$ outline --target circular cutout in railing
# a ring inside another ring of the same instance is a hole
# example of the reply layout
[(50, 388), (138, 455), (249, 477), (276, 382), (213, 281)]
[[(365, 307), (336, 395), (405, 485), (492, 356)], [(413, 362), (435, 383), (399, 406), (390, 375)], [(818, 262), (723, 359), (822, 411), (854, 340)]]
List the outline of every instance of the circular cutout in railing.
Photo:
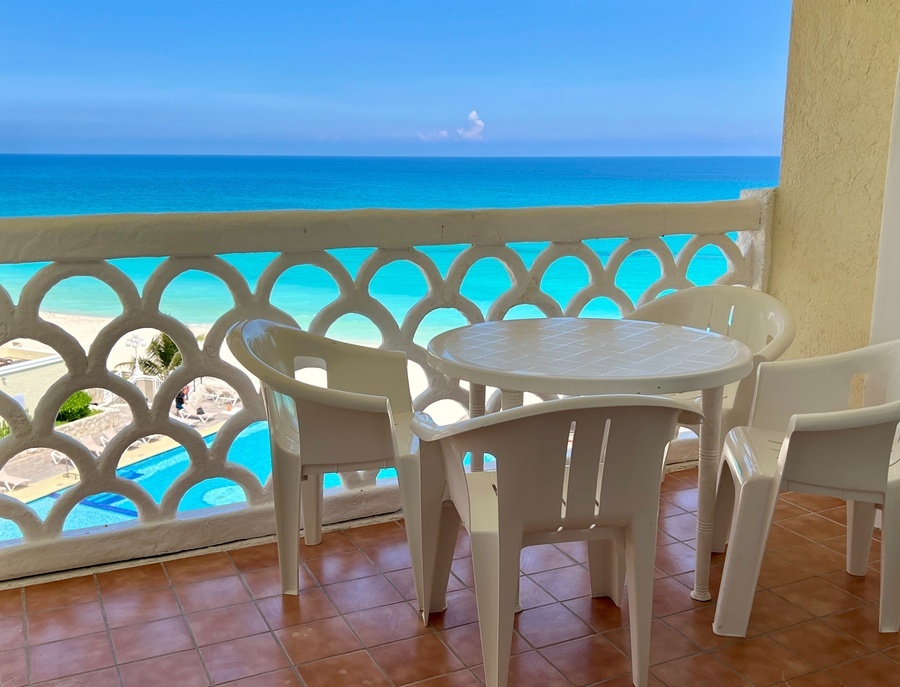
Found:
[(469, 324), (467, 319), (460, 311), (453, 308), (438, 308), (428, 313), (420, 322), (413, 337), (414, 343), (425, 348), (429, 341), (440, 333)]
[(714, 245), (706, 245), (699, 249), (691, 260), (686, 272), (687, 279), (698, 286), (711, 284), (728, 272), (728, 262), (720, 247)]
[(589, 301), (584, 307), (578, 315), (578, 317), (619, 319), (622, 317), (622, 313), (618, 305), (611, 299), (607, 297), (598, 297)]
[(543, 312), (540, 308), (531, 304), (519, 304), (509, 309), (504, 316), (503, 319), (507, 320), (522, 319), (538, 319), (547, 317), (547, 314)]
[(382, 333), (374, 323), (367, 317), (353, 312), (340, 317), (331, 325), (326, 333), (327, 337), (351, 343), (376, 347), (380, 346), (383, 341)]
[(58, 351), (43, 342), (23, 338), (19, 338), (0, 344), (0, 376), (2, 376), (2, 392), (14, 400), (31, 417), (39, 403), (49, 389), (68, 372), (68, 368)]
[(230, 447), (228, 454), (228, 462), (241, 466), (251, 471), (259, 481), (260, 485), (265, 485), (271, 476), (271, 463), (268, 424), (263, 421), (253, 423), (239, 433)]
[(652, 284), (659, 280), (662, 274), (662, 270), (659, 259), (652, 251), (641, 249), (633, 252), (626, 257), (621, 264), (615, 276), (615, 284), (624, 291), (635, 304)]
[(369, 285), (369, 293), (386, 307), (400, 326), (409, 310), (426, 296), (429, 289), (422, 271), (418, 266), (407, 260), (398, 260), (382, 267), (375, 273)]
[(206, 330), (225, 313), (234, 307), (234, 299), (230, 291), (222, 279), (206, 271), (191, 269), (178, 275), (168, 284), (162, 294), (159, 307), (160, 311), (184, 323), (200, 325)]
[[(48, 290), (41, 301), (40, 308), (42, 317), (69, 330), (68, 324), (74, 316), (88, 317), (92, 320), (99, 318), (114, 318), (123, 312), (122, 302), (116, 291), (105, 282), (95, 277), (83, 276), (73, 276), (61, 280)], [(94, 328), (99, 331), (100, 326)]]
[(307, 329), (313, 317), (328, 304), (336, 300), (341, 295), (337, 281), (326, 269), (313, 265), (297, 265), (284, 271), (275, 282), (270, 295), (270, 303), (293, 317), (302, 328)]
[(549, 265), (542, 278), (540, 285), (541, 290), (555, 300), (564, 309), (576, 293), (588, 285), (590, 281), (588, 270), (583, 261), (573, 256), (565, 256), (555, 260)]
[(504, 262), (494, 257), (486, 257), (475, 261), (467, 271), (460, 287), (460, 294), (474, 302), (484, 315), (500, 295), (510, 290), (512, 286), (512, 281), (506, 266)]

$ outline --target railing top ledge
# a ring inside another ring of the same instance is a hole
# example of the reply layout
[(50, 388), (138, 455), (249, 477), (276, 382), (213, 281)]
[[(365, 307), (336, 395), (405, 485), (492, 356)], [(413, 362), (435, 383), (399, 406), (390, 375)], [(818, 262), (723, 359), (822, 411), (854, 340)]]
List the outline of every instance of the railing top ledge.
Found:
[(9, 263), (62, 260), (94, 260), (128, 257), (183, 256), (255, 252), (291, 252), (352, 247), (407, 248), (413, 246), (458, 244), (491, 245), (522, 241), (573, 240), (616, 237), (639, 238), (673, 234), (719, 234), (729, 231), (757, 231), (761, 225), (762, 201), (757, 197), (747, 197), (736, 200), (684, 203), (633, 204), (580, 207), (552, 207), (475, 210), (405, 210), (275, 211), (93, 215), (54, 217), (0, 218), (0, 242), (3, 246), (0, 262)]

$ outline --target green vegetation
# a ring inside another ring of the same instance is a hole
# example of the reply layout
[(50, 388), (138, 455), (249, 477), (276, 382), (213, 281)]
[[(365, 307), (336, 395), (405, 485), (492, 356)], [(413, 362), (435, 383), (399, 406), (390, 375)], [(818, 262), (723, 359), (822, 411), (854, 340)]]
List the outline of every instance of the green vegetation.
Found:
[(57, 422), (69, 422), (83, 418), (92, 414), (92, 410), (90, 406), (91, 398), (89, 394), (85, 391), (81, 390), (74, 393), (63, 403), (56, 418)]
[(132, 369), (136, 365), (144, 375), (153, 376), (164, 379), (176, 368), (182, 364), (182, 354), (170, 336), (165, 333), (160, 333), (150, 341), (146, 349), (144, 357), (138, 357), (136, 361), (120, 363), (117, 367), (121, 369)]
[(7, 423), (1, 420), (0, 421), (0, 439), (1, 439), (9, 435), (11, 431)]

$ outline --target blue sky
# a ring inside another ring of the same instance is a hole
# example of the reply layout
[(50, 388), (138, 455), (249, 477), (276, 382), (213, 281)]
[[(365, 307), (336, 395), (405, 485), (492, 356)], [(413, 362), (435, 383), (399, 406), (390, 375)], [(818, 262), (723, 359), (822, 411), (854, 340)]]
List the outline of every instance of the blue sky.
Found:
[(780, 146), (791, 0), (577, 0), (437, 3), (426, 1), (189, 0), (132, 2), (77, 0), (0, 0), (0, 152), (380, 155), (778, 155)]

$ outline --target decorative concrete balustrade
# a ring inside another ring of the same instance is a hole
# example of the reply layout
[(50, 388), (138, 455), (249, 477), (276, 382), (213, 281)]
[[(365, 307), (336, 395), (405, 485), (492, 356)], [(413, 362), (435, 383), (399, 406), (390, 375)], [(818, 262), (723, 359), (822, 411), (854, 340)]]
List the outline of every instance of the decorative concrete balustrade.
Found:
[[(272, 291), (289, 268), (307, 264), (326, 271), (335, 282), (338, 296), (318, 310), (307, 325), (312, 332), (326, 334), (341, 317), (353, 313), (369, 319), (382, 335), (381, 346), (403, 351), (422, 368), (427, 386), (417, 392), (414, 405), (421, 410), (446, 399), (466, 405), (468, 392), (456, 382), (428, 368), (419, 328), (430, 312), (452, 308), (468, 322), (502, 318), (517, 305), (532, 305), (547, 315), (583, 315), (597, 299), (609, 299), (624, 314), (637, 305), (618, 282), (627, 257), (646, 250), (658, 259), (660, 275), (636, 300), (643, 303), (665, 291), (693, 286), (687, 275), (692, 260), (706, 245), (718, 248), (728, 264), (718, 282), (764, 288), (767, 229), (771, 191), (751, 191), (729, 202), (465, 211), (312, 211), (98, 216), (0, 219), (1, 263), (48, 263), (31, 276), (15, 300), (7, 288), (0, 288), (0, 343), (29, 338), (51, 347), (61, 355), (68, 369), (28, 414), (7, 394), (0, 392), (0, 414), (13, 433), (0, 441), (0, 468), (25, 450), (41, 447), (67, 454), (79, 471), (81, 480), (61, 494), (44, 520), (20, 500), (0, 493), (0, 517), (16, 523), (24, 537), (0, 549), (0, 580), (40, 572), (171, 552), (274, 533), (270, 487), (228, 456), (237, 434), (265, 416), (254, 383), (223, 349), (224, 334), (235, 321), (254, 316), (295, 323), (298, 316), (272, 304)], [(52, 288), (69, 277), (91, 277), (107, 284), (121, 301), (121, 313), (99, 331), (87, 352), (69, 332), (41, 318), (42, 302)], [(170, 335), (183, 355), (183, 364), (169, 375), (150, 404), (135, 386), (108, 369), (113, 345), (141, 327), (157, 329)], [(128, 404), (133, 420), (108, 443), (99, 459), (76, 440), (53, 428), (59, 406), (77, 389), (105, 389)], [(233, 306), (215, 320), (202, 341), (180, 320), (159, 311), (163, 294), (177, 277), (192, 269), (219, 277), (233, 297)], [(185, 447), (191, 461), (157, 503), (141, 486), (116, 471), (127, 448), (143, 437), (166, 435)], [(200, 377), (215, 377), (235, 389), (241, 400), (208, 447), (199, 431), (169, 414), (177, 390)], [(130, 499), (139, 514), (139, 521), (63, 534), (63, 526), (71, 509), (89, 496), (112, 493)], [(398, 321), (370, 287), (380, 270), (405, 261), (419, 268), (428, 288)], [(509, 275), (510, 285), (484, 310), (463, 294), (465, 277), (480, 260), (499, 260)], [(217, 476), (240, 486), (247, 502), (187, 513), (177, 511), (189, 488)], [(565, 303), (557, 302), (543, 281), (551, 266), (562, 258), (577, 258), (589, 275), (584, 286)], [(367, 489), (356, 481), (352, 489), (329, 495), (331, 520), (367, 513)], [(131, 278), (108, 260), (133, 257), (165, 257), (139, 290)], [(222, 255), (276, 253), (253, 285)], [(374, 249), (354, 275), (329, 250), (367, 247)], [(457, 251), (446, 271), (440, 270), (431, 251), (444, 245)], [(510, 244), (538, 244), (537, 257), (529, 265)], [(608, 258), (597, 253), (595, 239), (618, 239)], [(687, 236), (675, 253), (662, 236)]]

